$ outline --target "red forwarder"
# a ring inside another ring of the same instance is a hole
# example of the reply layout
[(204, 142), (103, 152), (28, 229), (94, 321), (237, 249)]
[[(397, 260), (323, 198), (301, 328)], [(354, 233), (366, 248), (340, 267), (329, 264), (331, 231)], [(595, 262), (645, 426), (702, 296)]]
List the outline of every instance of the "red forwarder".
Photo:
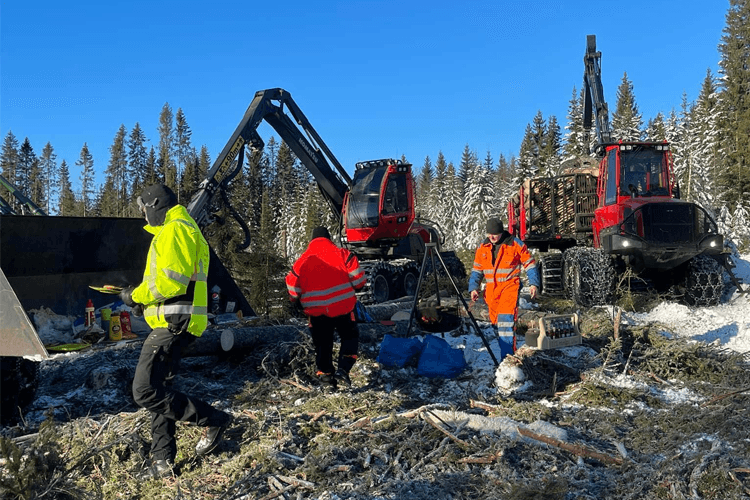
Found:
[(705, 210), (696, 204), (679, 199), (679, 189), (673, 170), (672, 154), (668, 142), (612, 141), (601, 81), (601, 53), (596, 51), (596, 37), (588, 35), (584, 79), (585, 94), (584, 125), (586, 145), (594, 114), (596, 119), (596, 154), (598, 168), (590, 157), (580, 158), (560, 175), (553, 177), (527, 179), (508, 205), (510, 230), (530, 246), (541, 251), (542, 294), (567, 296), (583, 307), (610, 302), (620, 278), (627, 274), (631, 286), (677, 291), (689, 305), (716, 305), (720, 300), (723, 287), (723, 237), (718, 233), (716, 224)]

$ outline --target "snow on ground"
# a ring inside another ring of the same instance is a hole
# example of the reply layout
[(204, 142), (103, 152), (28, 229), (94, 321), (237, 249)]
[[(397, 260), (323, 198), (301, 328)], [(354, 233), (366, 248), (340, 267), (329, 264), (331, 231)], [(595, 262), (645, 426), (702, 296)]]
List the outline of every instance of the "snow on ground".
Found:
[[(622, 317), (632, 325), (637, 324), (659, 323), (668, 328), (670, 333), (680, 337), (689, 338), (695, 341), (709, 343), (716, 342), (729, 349), (742, 353), (750, 352), (750, 298), (749, 294), (740, 295), (736, 291), (729, 301), (713, 307), (705, 307), (693, 308), (673, 302), (663, 302), (648, 313), (625, 313)], [(737, 262), (734, 273), (746, 289), (750, 286), (750, 254), (746, 254)]]
[[(623, 312), (623, 321), (632, 326), (656, 323), (664, 326), (666, 336), (674, 335), (706, 343), (716, 342), (727, 348), (742, 353), (750, 352), (750, 294), (741, 295), (735, 291), (728, 301), (717, 306), (692, 308), (675, 302), (663, 302), (647, 313)], [(497, 370), (481, 339), (472, 328), (460, 335), (455, 332), (442, 336), (452, 347), (462, 349), (472, 378), (479, 382), (494, 379), (494, 386), (503, 393), (522, 392), (531, 386), (520, 367), (507, 363), (501, 363)], [(750, 253), (737, 260), (734, 274), (745, 287), (750, 287)], [(695, 399), (693, 394), (667, 391), (657, 396), (666, 401), (688, 400)], [(560, 349), (562, 353), (572, 359), (586, 355), (584, 346), (573, 346)], [(496, 341), (491, 325), (485, 322), (478, 322), (485, 337), (493, 348)], [(623, 375), (620, 380), (610, 380), (609, 384), (623, 386), (634, 383), (630, 377)], [(520, 307), (527, 310), (536, 306), (522, 299)]]

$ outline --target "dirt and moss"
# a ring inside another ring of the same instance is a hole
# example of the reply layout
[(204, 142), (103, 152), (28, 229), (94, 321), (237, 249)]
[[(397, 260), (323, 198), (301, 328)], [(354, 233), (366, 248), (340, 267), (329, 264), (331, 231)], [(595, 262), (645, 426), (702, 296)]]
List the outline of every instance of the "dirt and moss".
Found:
[[(269, 499), (273, 498), (358, 499), (597, 499), (710, 498), (737, 499), (750, 497), (750, 368), (745, 358), (714, 345), (698, 344), (665, 335), (662, 325), (621, 326), (615, 340), (612, 309), (576, 310), (566, 301), (542, 301), (542, 307), (560, 313), (579, 312), (583, 344), (575, 357), (558, 350), (522, 349), (505, 361), (522, 371), (529, 385), (525, 390), (504, 392), (488, 386), (493, 382), (464, 377), (448, 380), (419, 377), (414, 368), (387, 370), (375, 363), (379, 345), (388, 327), (363, 329), (361, 356), (352, 375), (353, 389), (325, 393), (315, 382), (312, 344), (304, 332), (292, 343), (221, 357), (190, 359), (175, 384), (224, 406), (235, 418), (217, 451), (205, 457), (196, 457), (193, 451), (202, 429), (178, 423), (178, 451), (173, 478), (145, 482), (135, 479), (146, 460), (150, 444), (148, 414), (130, 403), (121, 412), (91, 412), (88, 416), (66, 419), (57, 412), (36, 429), (20, 426), (4, 429), (0, 441), (0, 488), (3, 498), (43, 498), (82, 499), (114, 498)], [(540, 425), (554, 428), (557, 441), (547, 443), (518, 435), (514, 428), (538, 429)], [(437, 408), (457, 414), (456, 422), (440, 417)], [(476, 427), (472, 418), (498, 427)]]

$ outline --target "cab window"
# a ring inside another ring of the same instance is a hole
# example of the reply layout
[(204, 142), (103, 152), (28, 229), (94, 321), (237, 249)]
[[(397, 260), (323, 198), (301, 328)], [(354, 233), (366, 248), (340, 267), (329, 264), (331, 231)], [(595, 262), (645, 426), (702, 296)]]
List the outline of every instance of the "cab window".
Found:
[(607, 160), (607, 165), (605, 193), (605, 205), (615, 204), (617, 200), (616, 169), (617, 150), (611, 150), (608, 155)]

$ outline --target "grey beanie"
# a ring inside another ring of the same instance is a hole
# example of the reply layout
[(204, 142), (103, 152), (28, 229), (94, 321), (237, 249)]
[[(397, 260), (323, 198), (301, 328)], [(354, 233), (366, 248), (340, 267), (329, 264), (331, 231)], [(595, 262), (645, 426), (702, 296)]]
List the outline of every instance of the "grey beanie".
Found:
[(487, 221), (486, 230), (486, 234), (500, 234), (504, 231), (504, 227), (502, 221), (497, 218), (491, 218)]
[(319, 227), (315, 227), (312, 231), (311, 237), (311, 241), (317, 238), (322, 237), (323, 237), (330, 240), (331, 237), (329, 232), (328, 229), (322, 226), (317, 226)]

